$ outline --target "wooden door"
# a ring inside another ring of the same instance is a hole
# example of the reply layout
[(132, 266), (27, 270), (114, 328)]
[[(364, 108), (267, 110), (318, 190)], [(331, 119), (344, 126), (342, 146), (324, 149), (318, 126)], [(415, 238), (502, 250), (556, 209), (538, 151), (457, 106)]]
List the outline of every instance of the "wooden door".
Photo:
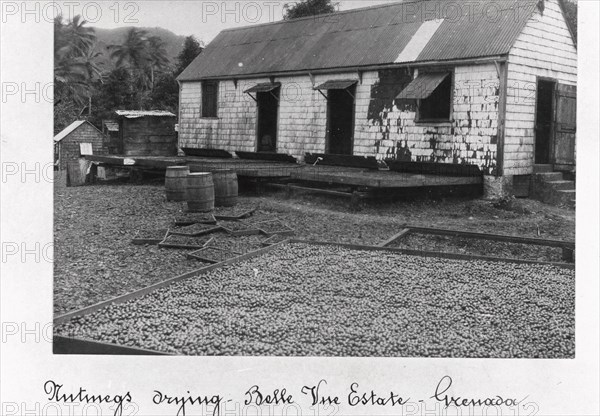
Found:
[(575, 165), (576, 137), (576, 87), (562, 84), (557, 84), (555, 92), (554, 143), (554, 164), (556, 169), (573, 169)]

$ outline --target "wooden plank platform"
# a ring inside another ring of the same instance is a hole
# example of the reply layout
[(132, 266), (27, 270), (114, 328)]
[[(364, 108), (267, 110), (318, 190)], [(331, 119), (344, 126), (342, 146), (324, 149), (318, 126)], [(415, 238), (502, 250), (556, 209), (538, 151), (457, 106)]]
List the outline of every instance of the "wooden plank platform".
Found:
[(372, 188), (376, 189), (387, 188), (401, 188), (424, 187), (467, 185), (474, 185), (481, 184), (483, 180), (482, 176), (466, 177), (408, 173), (388, 171), (375, 171), (363, 169), (328, 166), (304, 166), (291, 172), (291, 178), (294, 180), (330, 184)]
[(247, 159), (205, 159), (201, 160), (190, 160), (188, 163), (191, 172), (200, 172), (204, 171), (209, 172), (218, 169), (230, 169), (235, 171), (239, 177), (262, 178), (289, 178), (292, 172), (300, 168), (300, 165), (294, 163), (275, 161), (270, 161)]
[(226, 158), (216, 158), (192, 156), (143, 156), (103, 155), (90, 155), (85, 156), (86, 160), (116, 167), (163, 170), (170, 166), (180, 166), (189, 165), (192, 172), (211, 171), (218, 169), (230, 169), (235, 171), (238, 176), (256, 178), (282, 178), (289, 177), (291, 172), (301, 166), (297, 164), (286, 162), (244, 159)]
[[(169, 166), (177, 166), (186, 165), (188, 157), (166, 156), (145, 156), (133, 157), (118, 155), (85, 155), (86, 160), (112, 166), (133, 167), (140, 167), (160, 169), (165, 169)], [(130, 160), (135, 163), (130, 164)]]

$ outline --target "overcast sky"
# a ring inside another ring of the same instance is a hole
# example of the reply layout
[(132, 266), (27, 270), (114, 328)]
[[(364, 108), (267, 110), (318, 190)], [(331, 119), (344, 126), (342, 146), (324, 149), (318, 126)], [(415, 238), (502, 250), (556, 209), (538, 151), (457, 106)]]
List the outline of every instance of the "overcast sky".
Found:
[[(57, 2), (58, 7), (62, 10), (64, 17), (68, 18), (73, 15), (80, 14), (89, 21), (90, 26), (105, 28), (112, 28), (126, 26), (163, 27), (179, 35), (195, 35), (198, 39), (207, 43), (217, 35), (222, 29), (281, 20), (283, 13), (283, 5), (287, 3), (293, 4), (294, 0), (273, 1), (269, 0), (217, 1), (195, 0), (171, 1), (124, 1)], [(337, 0), (339, 10), (346, 10), (373, 5), (394, 2), (399, 0)]]

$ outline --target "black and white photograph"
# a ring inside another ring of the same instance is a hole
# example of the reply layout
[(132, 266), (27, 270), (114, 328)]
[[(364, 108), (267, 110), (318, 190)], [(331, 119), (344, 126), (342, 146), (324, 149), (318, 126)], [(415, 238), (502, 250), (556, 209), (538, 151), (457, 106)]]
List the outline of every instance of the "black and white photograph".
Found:
[[(582, 77), (591, 38), (582, 37), (583, 24), (597, 28), (597, 16), (582, 14), (584, 0), (420, 0), (160, 1), (2, 2), (2, 24), (43, 25), (47, 37), (34, 49), (21, 48), (20, 54), (49, 56), (21, 71), (45, 73), (52, 82), (28, 84), (9, 77), (2, 58), (3, 154), (22, 147), (23, 161), (2, 156), (2, 187), (39, 179), (44, 200), (3, 205), (2, 265), (49, 282), (42, 302), (35, 303), (51, 321), (36, 317), (34, 332), (22, 318), (6, 318), (17, 310), (3, 305), (2, 343), (37, 337), (54, 364), (36, 385), (47, 400), (108, 406), (109, 396), (96, 402), (84, 394), (87, 378), (106, 363), (117, 379), (92, 385), (113, 395), (133, 388), (118, 379), (118, 368), (131, 368), (127, 378), (185, 363), (232, 363), (226, 377), (250, 378), (255, 358), (275, 360), (293, 375), (292, 359), (336, 363), (338, 369), (300, 384), (303, 400), (312, 395), (312, 410), (295, 408), (294, 414), (427, 414), (424, 400), (436, 401), (435, 415), (489, 406), (504, 414), (566, 414), (567, 404), (542, 408), (523, 384), (511, 400), (496, 390), (511, 377), (498, 369), (504, 382), (482, 399), (442, 396), (454, 390), (451, 365), (520, 369), (562, 390), (559, 367), (597, 368), (597, 340), (598, 276), (589, 268), (598, 263), (597, 205), (581, 202), (597, 196), (598, 130), (598, 115), (581, 117), (595, 110), (598, 83)], [(261, 405), (292, 405), (291, 388), (261, 389), (269, 380), (263, 377), (236, 398), (194, 395), (191, 380), (175, 399), (157, 387), (149, 398), (158, 413), (145, 413), (131, 395), (115, 396), (109, 414), (260, 414)], [(414, 393), (415, 409), (408, 411), (409, 393), (378, 396), (349, 372), (348, 413), (334, 396), (319, 397), (343, 363), (366, 372), (372, 362), (375, 380), (387, 380), (386, 364), (426, 363), (428, 372), (409, 367), (422, 378), (432, 373), (428, 394)], [(61, 399), (58, 367), (71, 379), (82, 362), (86, 370)], [(2, 414), (15, 415), (29, 411), (25, 400), (2, 404)], [(7, 113), (12, 100), (44, 112), (38, 118), (24, 108)], [(50, 240), (39, 242), (22, 237), (42, 230)], [(598, 383), (598, 368), (583, 378), (590, 388)], [(3, 278), (3, 297), (20, 284)], [(11, 305), (19, 304), (33, 317), (25, 299), (11, 297)], [(490, 383), (491, 373), (479, 382), (470, 375), (469, 386)], [(10, 220), (10, 213), (20, 214), (22, 226)], [(36, 414), (51, 414), (43, 401)], [(225, 408), (235, 399), (242, 408)], [(26, 133), (34, 124), (42, 134)], [(3, 193), (3, 204), (16, 193)], [(214, 388), (228, 383), (220, 377)]]

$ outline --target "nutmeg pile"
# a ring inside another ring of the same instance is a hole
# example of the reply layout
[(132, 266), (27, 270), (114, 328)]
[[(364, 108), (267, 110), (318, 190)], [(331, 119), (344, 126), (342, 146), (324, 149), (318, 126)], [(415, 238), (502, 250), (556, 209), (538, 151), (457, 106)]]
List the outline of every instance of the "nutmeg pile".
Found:
[(73, 319), (55, 329), (59, 335), (78, 337), (177, 354), (199, 355), (365, 356), (486, 357), (566, 358), (574, 356), (575, 272), (571, 270), (550, 266), (418, 257), (389, 252), (355, 250), (337, 247), (300, 244), (286, 244), (258, 257), (214, 270), (206, 274), (176, 283), (125, 303), (112, 305), (94, 313)]

